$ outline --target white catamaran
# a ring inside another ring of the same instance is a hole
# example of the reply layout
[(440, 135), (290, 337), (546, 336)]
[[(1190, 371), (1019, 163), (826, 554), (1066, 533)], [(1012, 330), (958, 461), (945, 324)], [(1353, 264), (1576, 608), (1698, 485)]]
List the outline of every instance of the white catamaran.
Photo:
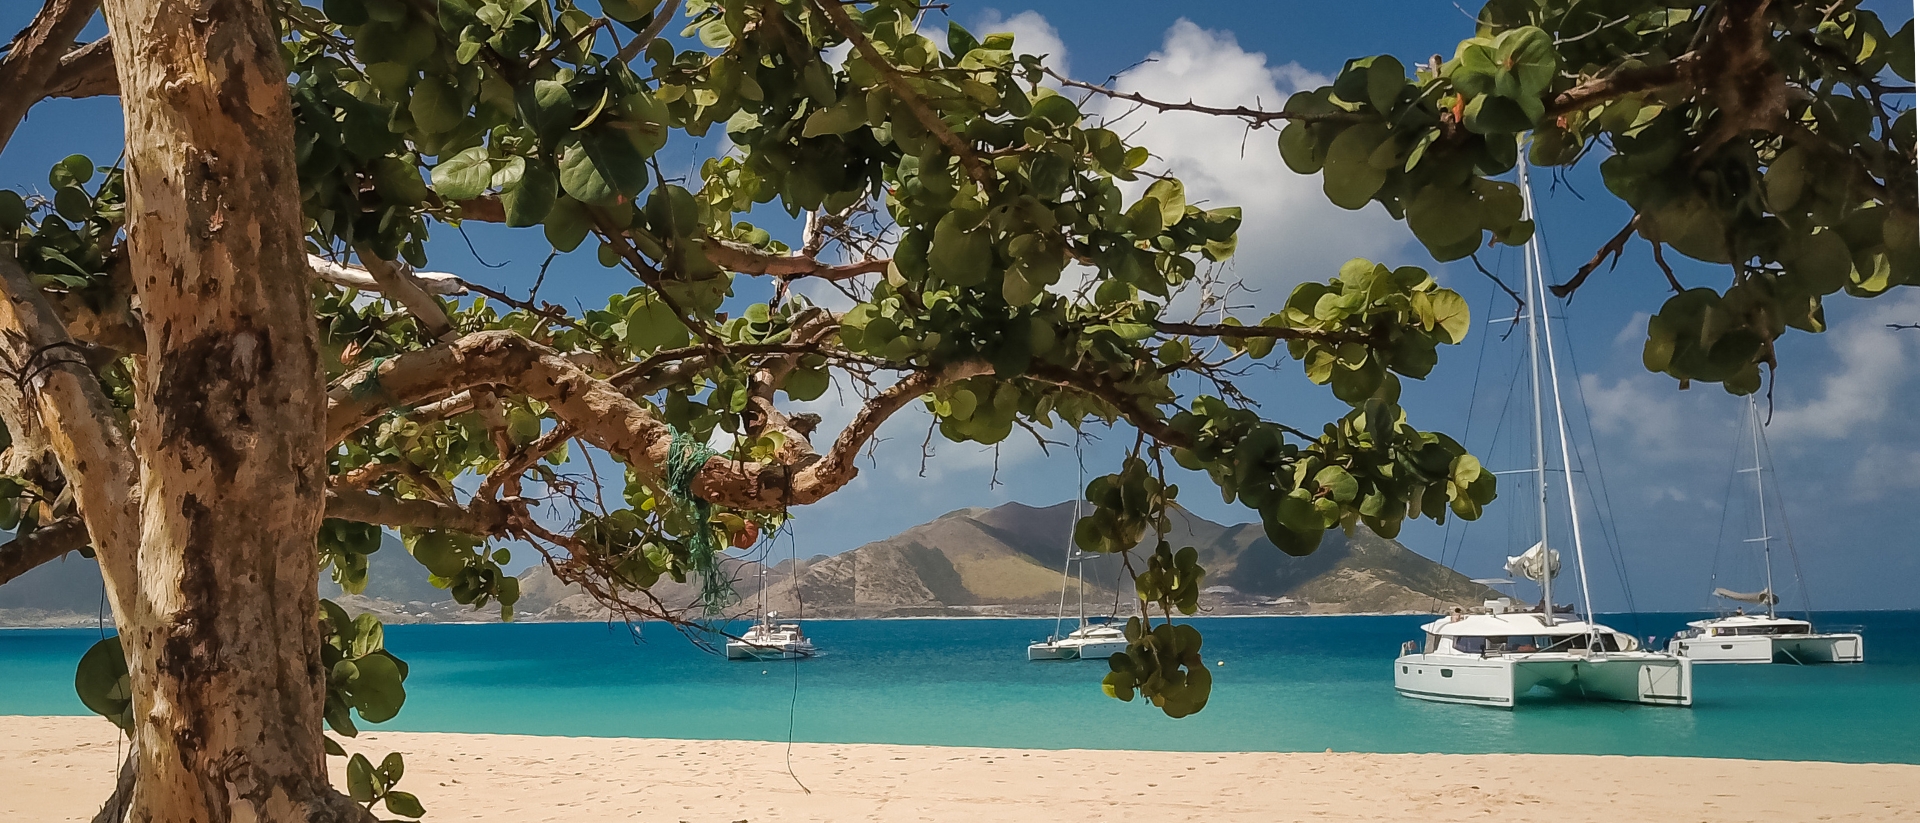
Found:
[[(1574, 492), (1572, 458), (1544, 293), (1546, 284), (1537, 232), (1525, 247), (1526, 315), (1533, 412), (1533, 473), (1537, 480), (1539, 542), (1507, 564), (1509, 572), (1535, 580), (1543, 592), (1539, 610), (1514, 609), (1509, 598), (1489, 601), (1472, 615), (1459, 611), (1423, 626), (1423, 640), (1406, 642), (1394, 664), (1394, 686), (1401, 695), (1424, 700), (1512, 708), (1517, 698), (1539, 686), (1559, 696), (1677, 706), (1692, 705), (1692, 661), (1669, 653), (1642, 650), (1635, 638), (1594, 622), (1578, 508)], [(1550, 388), (1585, 619), (1562, 615), (1553, 600), (1553, 580), (1559, 571), (1559, 554), (1547, 547), (1550, 486), (1547, 476), (1543, 385)], [(1534, 217), (1524, 155), (1518, 177), (1527, 219)], [(1542, 383), (1541, 362), (1547, 366), (1547, 380)]]
[[(1063, 571), (1062, 591), (1054, 632), (1046, 640), (1031, 642), (1028, 648), (1028, 659), (1032, 661), (1055, 660), (1105, 660), (1126, 650), (1127, 642), (1123, 629), (1111, 616), (1087, 617), (1085, 599), (1086, 589), (1084, 563), (1090, 558), (1073, 545), (1072, 529), (1081, 517), (1081, 499), (1076, 496), (1072, 520), (1069, 525), (1067, 557)], [(1063, 633), (1067, 592), (1078, 577), (1078, 625), (1070, 632)], [(1083, 470), (1081, 488), (1085, 487)]]
[(1716, 598), (1764, 606), (1766, 614), (1747, 614), (1738, 608), (1734, 613), (1688, 623), (1689, 628), (1669, 641), (1669, 651), (1701, 663), (1855, 663), (1864, 661), (1864, 643), (1860, 633), (1818, 633), (1809, 621), (1780, 617), (1775, 610), (1779, 600), (1774, 583), (1771, 548), (1773, 539), (1767, 522), (1763, 461), (1765, 450), (1763, 426), (1756, 399), (1749, 397), (1749, 425), (1752, 430), (1753, 466), (1738, 471), (1754, 475), (1759, 534), (1742, 542), (1760, 544), (1765, 577), (1765, 588), (1758, 592), (1742, 592), (1717, 587), (1712, 591)]
[[(797, 623), (779, 623), (779, 613), (768, 610), (766, 577), (767, 565), (764, 557), (759, 564), (758, 621), (738, 638), (729, 640), (724, 647), (728, 660), (773, 660), (806, 658), (816, 655), (815, 646)], [(797, 582), (798, 569), (797, 563), (794, 568)]]

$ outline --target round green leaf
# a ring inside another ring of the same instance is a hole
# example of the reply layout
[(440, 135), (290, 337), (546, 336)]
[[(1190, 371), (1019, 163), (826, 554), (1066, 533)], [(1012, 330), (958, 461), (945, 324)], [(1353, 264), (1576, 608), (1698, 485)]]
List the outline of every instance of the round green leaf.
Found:
[(1368, 163), (1370, 156), (1386, 137), (1385, 127), (1375, 123), (1364, 123), (1344, 129), (1330, 144), (1325, 161), (1323, 188), (1330, 201), (1345, 209), (1356, 210), (1365, 206), (1385, 182), (1387, 172)]
[(480, 196), (491, 183), (492, 173), (488, 151), (485, 147), (477, 146), (465, 150), (435, 166), (431, 174), (435, 190), (444, 200), (459, 201), (469, 200)]

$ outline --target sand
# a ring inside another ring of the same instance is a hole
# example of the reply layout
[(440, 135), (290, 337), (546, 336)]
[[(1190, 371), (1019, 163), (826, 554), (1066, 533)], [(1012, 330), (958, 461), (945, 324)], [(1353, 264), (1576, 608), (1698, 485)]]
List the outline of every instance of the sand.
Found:
[[(408, 768), (400, 787), (416, 792), (428, 808), (427, 823), (480, 820), (510, 823), (629, 821), (704, 823), (894, 822), (1037, 823), (1056, 821), (1419, 821), (1544, 821), (1548, 823), (1733, 823), (1809, 821), (1920, 821), (1920, 766), (1582, 755), (1393, 755), (1354, 753), (1195, 753), (959, 748), (884, 745), (794, 744), (790, 777), (781, 743), (370, 732), (349, 744), (376, 760), (392, 749), (406, 752)], [(112, 785), (118, 731), (96, 718), (0, 716), (0, 821), (88, 820)]]

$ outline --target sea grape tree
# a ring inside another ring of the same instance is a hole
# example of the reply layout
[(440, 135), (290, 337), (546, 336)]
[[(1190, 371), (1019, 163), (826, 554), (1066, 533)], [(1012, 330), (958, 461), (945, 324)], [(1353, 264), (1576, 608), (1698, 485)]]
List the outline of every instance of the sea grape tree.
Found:
[[(1607, 191), (1631, 208), (1631, 218), (1554, 294), (1566, 298), (1637, 238), (1647, 242), (1673, 293), (1649, 320), (1644, 365), (1680, 380), (1719, 383), (1735, 395), (1755, 393), (1777, 361), (1774, 344), (1787, 330), (1824, 331), (1823, 300), (1837, 293), (1866, 298), (1920, 283), (1920, 209), (1917, 204), (1914, 23), (1892, 23), (1860, 1), (1490, 0), (1477, 12), (1475, 33), (1446, 55), (1410, 67), (1388, 54), (1350, 60), (1331, 85), (1296, 95), (1279, 111), (1213, 108), (1127, 96), (1157, 108), (1199, 110), (1280, 129), (1277, 151), (1293, 171), (1320, 175), (1329, 201), (1352, 210), (1378, 203), (1441, 261), (1465, 258), (1491, 239), (1512, 244), (1529, 233), (1514, 186), (1503, 179), (1521, 159), (1549, 169), (1596, 161)], [(1728, 269), (1726, 284), (1685, 286), (1663, 255), (1667, 251)], [(1107, 95), (1118, 92), (1069, 80), (1068, 84)]]
[[(71, 157), (49, 170), (48, 188), (0, 193), (0, 330), (5, 354), (6, 514), (18, 526), (0, 580), (78, 547), (100, 559), (119, 636), (83, 661), (81, 694), (125, 727), (135, 744), (108, 819), (366, 819), (372, 806), (417, 817), (399, 760), (351, 759), (346, 797), (326, 786), (323, 758), (361, 723), (391, 718), (405, 696), (406, 665), (385, 650), (379, 623), (316, 600), (321, 572), (356, 591), (387, 526), (458, 601), (510, 611), (518, 594), (504, 543), (530, 543), (555, 573), (630, 617), (686, 618), (648, 593), (660, 578), (711, 574), (719, 547), (752, 542), (798, 508), (844, 488), (877, 428), (910, 404), (923, 403), (946, 439), (990, 444), (1035, 429), (1120, 425), (1139, 433), (1124, 467), (1090, 487), (1097, 511), (1076, 532), (1086, 549), (1128, 553), (1163, 525), (1178, 489), (1165, 480), (1166, 457), (1211, 476), (1225, 496), (1257, 510), (1279, 548), (1305, 554), (1335, 525), (1392, 534), (1406, 517), (1477, 516), (1494, 483), (1452, 439), (1414, 428), (1396, 402), (1402, 377), (1421, 378), (1469, 328), (1465, 301), (1420, 269), (1354, 261), (1265, 317), (1232, 317), (1209, 294), (1240, 223), (1237, 209), (1190, 204), (1180, 182), (1045, 83), (1042, 61), (1015, 55), (1011, 36), (931, 26), (911, 2), (550, 0), (103, 1), (108, 39), (73, 44), (97, 8), (91, 0), (50, 0), (0, 63), (5, 134), (41, 98), (119, 95), (127, 120), (123, 162)], [(428, 234), (487, 223), (631, 275), (631, 285), (584, 313), (505, 293), (477, 276), (429, 272)], [(1139, 625), (1106, 688), (1180, 716), (1200, 709), (1209, 691), (1196, 632)], [(1256, 415), (1231, 382), (1239, 361), (1291, 358), (1353, 410), (1333, 423), (1290, 425)], [(1192, 609), (1202, 569), (1164, 543), (1142, 559), (1138, 590), (1163, 618)], [(686, 181), (663, 176), (657, 156), (675, 135), (721, 134), (732, 146)], [(555, 469), (573, 454), (603, 454), (623, 466), (603, 510)], [(851, 422), (835, 433), (790, 409), (838, 384), (860, 398)], [(782, 212), (806, 227), (783, 240), (751, 221)], [(829, 309), (802, 296), (809, 281), (839, 290), (850, 305)], [(705, 448), (715, 429), (736, 435), (725, 453)]]

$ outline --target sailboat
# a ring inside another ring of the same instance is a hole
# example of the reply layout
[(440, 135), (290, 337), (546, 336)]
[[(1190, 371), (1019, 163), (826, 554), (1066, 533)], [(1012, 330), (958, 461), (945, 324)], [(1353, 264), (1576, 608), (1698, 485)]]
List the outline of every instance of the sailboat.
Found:
[(1760, 534), (1743, 542), (1760, 544), (1765, 576), (1765, 588), (1758, 592), (1742, 592), (1720, 587), (1713, 590), (1715, 598), (1763, 606), (1765, 614), (1746, 614), (1743, 607), (1730, 614), (1688, 623), (1689, 628), (1669, 641), (1668, 651), (1702, 663), (1855, 663), (1864, 661), (1863, 637), (1855, 633), (1823, 633), (1815, 631), (1810, 621), (1780, 617), (1775, 610), (1779, 600), (1774, 583), (1771, 549), (1773, 539), (1768, 527), (1763, 463), (1764, 445), (1763, 425), (1755, 397), (1748, 399), (1754, 465), (1738, 471), (1753, 474)]
[[(1087, 616), (1086, 611), (1085, 563), (1090, 558), (1072, 544), (1072, 524), (1077, 524), (1081, 515), (1081, 499), (1076, 496), (1072, 520), (1068, 528), (1069, 535), (1060, 602), (1054, 632), (1046, 640), (1031, 642), (1028, 648), (1028, 659), (1032, 661), (1053, 660), (1105, 660), (1126, 650), (1127, 642), (1123, 629), (1112, 616)], [(1076, 570), (1078, 583), (1078, 624), (1072, 631), (1063, 633), (1066, 617), (1065, 607), (1068, 591), (1076, 580)]]
[[(1506, 565), (1510, 573), (1536, 581), (1543, 595), (1539, 609), (1516, 608), (1510, 597), (1489, 601), (1470, 614), (1460, 610), (1422, 626), (1423, 640), (1406, 642), (1394, 664), (1394, 687), (1403, 696), (1430, 701), (1512, 708), (1519, 697), (1539, 687), (1559, 696), (1677, 706), (1692, 706), (1692, 662), (1685, 657), (1642, 649), (1635, 638), (1594, 621), (1578, 507), (1574, 492), (1572, 458), (1549, 319), (1542, 297), (1547, 289), (1537, 231), (1525, 248), (1527, 338), (1532, 389), (1534, 473), (1539, 503), (1538, 542)], [(1584, 618), (1554, 606), (1553, 583), (1560, 570), (1560, 553), (1548, 547), (1548, 507), (1551, 491), (1547, 475), (1546, 422), (1542, 386), (1551, 386), (1552, 411), (1558, 439)], [(1524, 159), (1517, 175), (1527, 219), (1533, 219), (1533, 205)], [(1546, 365), (1547, 381), (1541, 381), (1541, 363)]]
[(773, 660), (812, 657), (816, 652), (813, 642), (806, 636), (797, 623), (781, 623), (779, 613), (767, 609), (766, 563), (763, 558), (759, 570), (758, 621), (738, 638), (729, 640), (724, 647), (728, 660)]

